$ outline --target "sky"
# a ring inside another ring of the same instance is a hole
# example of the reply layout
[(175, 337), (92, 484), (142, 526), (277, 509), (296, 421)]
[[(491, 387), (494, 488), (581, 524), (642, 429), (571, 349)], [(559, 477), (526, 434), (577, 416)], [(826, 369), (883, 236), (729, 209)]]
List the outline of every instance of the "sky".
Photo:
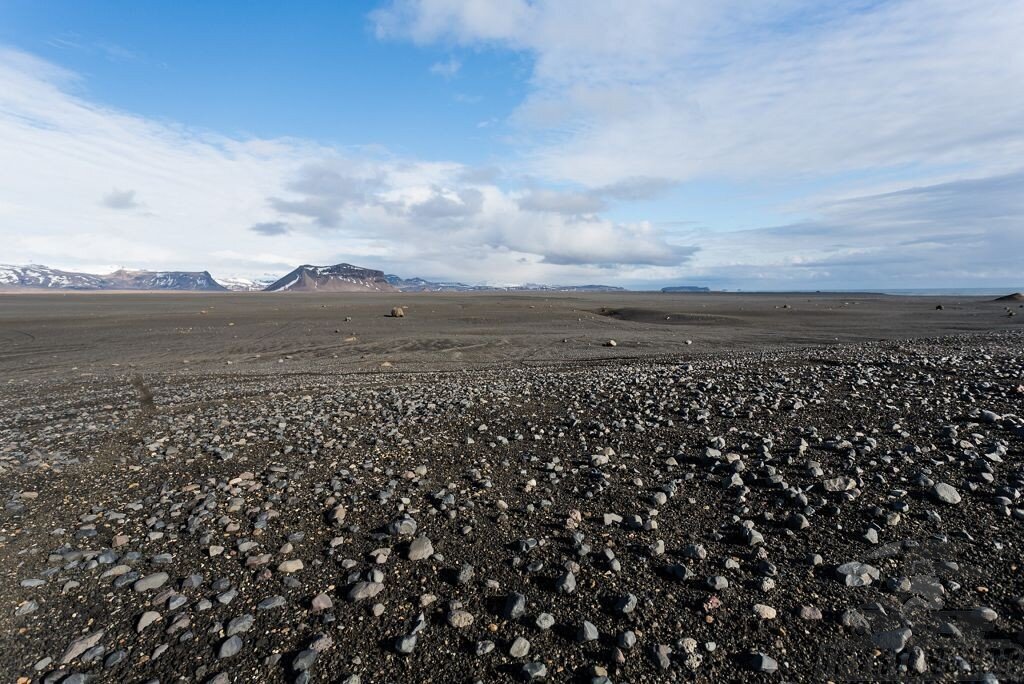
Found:
[(696, 284), (724, 290), (1024, 287), (1024, 3), (1019, 0), (762, 0), (389, 0), (378, 2), (230, 3), (0, 0), (0, 261), (104, 273), (119, 267), (210, 271), (216, 277), (274, 277), (302, 264), (351, 263), (411, 277), (479, 283), (607, 284), (638, 288)]

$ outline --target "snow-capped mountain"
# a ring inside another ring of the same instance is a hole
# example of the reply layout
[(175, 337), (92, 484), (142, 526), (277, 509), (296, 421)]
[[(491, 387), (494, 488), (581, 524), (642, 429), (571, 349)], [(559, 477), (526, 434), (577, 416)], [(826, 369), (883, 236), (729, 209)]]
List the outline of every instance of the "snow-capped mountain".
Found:
[(417, 277), (406, 279), (396, 275), (389, 274), (385, 276), (388, 282), (400, 291), (407, 292), (433, 292), (464, 291), (486, 290), (491, 288), (484, 286), (473, 286), (458, 282), (436, 282)]
[(229, 276), (225, 277), (218, 277), (216, 281), (231, 291), (244, 292), (263, 291), (278, 279), (277, 276), (270, 276), (255, 278), (250, 278), (238, 276)]
[(94, 290), (103, 289), (104, 282), (102, 276), (92, 274), (69, 272), (51, 268), (41, 265), (34, 264), (25, 266), (9, 265), (0, 265), (0, 288), (7, 289), (27, 288), (44, 289), (63, 289)]
[(267, 291), (298, 291), (353, 292), (394, 292), (399, 290), (388, 282), (383, 272), (343, 263), (331, 266), (302, 265), (266, 288)]
[(208, 272), (121, 270), (102, 275), (65, 271), (40, 265), (17, 266), (0, 264), (0, 289), (59, 289), (82, 290), (178, 290), (201, 291), (226, 291), (224, 287), (215, 281)]

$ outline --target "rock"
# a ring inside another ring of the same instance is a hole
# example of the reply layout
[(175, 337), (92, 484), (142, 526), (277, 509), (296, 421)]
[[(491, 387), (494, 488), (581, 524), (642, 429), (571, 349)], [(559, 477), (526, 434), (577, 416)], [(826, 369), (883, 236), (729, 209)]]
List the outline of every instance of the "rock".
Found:
[(520, 670), (520, 677), (527, 681), (532, 681), (546, 678), (547, 674), (547, 666), (542, 662), (525, 663)]
[(333, 606), (333, 601), (326, 593), (320, 593), (313, 598), (311, 602), (311, 609), (315, 612), (321, 612), (326, 610), (330, 610)]
[(729, 581), (724, 576), (718, 575), (714, 575), (707, 578), (706, 583), (708, 587), (715, 591), (721, 591), (729, 587)]
[(418, 639), (416, 634), (409, 634), (398, 638), (395, 643), (395, 650), (399, 653), (405, 655), (411, 654), (415, 649)]
[(570, 594), (574, 592), (576, 588), (576, 580), (575, 575), (571, 572), (567, 572), (558, 578), (555, 583), (555, 588), (558, 593), (563, 594)]
[(528, 640), (522, 637), (517, 637), (513, 642), (509, 650), (510, 657), (519, 658), (525, 657), (529, 653), (531, 644)]
[(311, 649), (307, 649), (298, 653), (292, 661), (292, 669), (297, 672), (304, 672), (310, 669), (315, 662), (319, 654), (316, 650)]
[(764, 653), (757, 652), (750, 655), (747, 661), (748, 667), (752, 670), (759, 672), (769, 673), (773, 673), (777, 671), (779, 667), (777, 661)]
[(69, 643), (59, 661), (64, 666), (99, 643), (105, 633), (102, 629), (74, 640)]
[(634, 611), (638, 602), (637, 598), (632, 594), (627, 594), (616, 599), (614, 606), (615, 612), (624, 615), (628, 615)]
[(356, 602), (375, 597), (384, 589), (384, 585), (377, 582), (360, 581), (353, 586), (348, 593), (347, 597), (349, 601)]
[(549, 613), (544, 612), (538, 615), (535, 622), (536, 626), (540, 629), (544, 631), (551, 629), (555, 623), (555, 617)]
[(160, 613), (153, 611), (147, 611), (142, 614), (136, 625), (136, 631), (141, 632), (148, 626), (161, 619)]
[(577, 640), (583, 642), (596, 641), (599, 637), (599, 633), (597, 627), (592, 623), (584, 620), (577, 634)]
[(169, 575), (165, 572), (157, 572), (142, 578), (136, 581), (133, 586), (134, 591), (141, 593), (162, 587), (169, 580)]
[(652, 658), (657, 666), (662, 670), (668, 670), (671, 666), (670, 656), (673, 650), (668, 645), (658, 644), (652, 648), (651, 652)]
[(823, 617), (821, 610), (813, 606), (801, 606), (798, 613), (800, 618), (804, 620), (821, 620)]
[(855, 587), (868, 586), (874, 581), (880, 579), (880, 574), (878, 570), (872, 566), (859, 562), (854, 561), (845, 563), (837, 567), (837, 572), (844, 580), (846, 586)]
[(912, 636), (912, 631), (908, 628), (901, 628), (897, 629), (878, 632), (871, 635), (871, 640), (878, 648), (897, 652), (901, 651), (906, 647), (907, 643)]
[(278, 572), (288, 574), (297, 572), (303, 569), (304, 566), (302, 561), (297, 559), (293, 559), (284, 561), (278, 565)]
[(958, 491), (953, 487), (947, 483), (939, 482), (934, 485), (932, 489), (932, 496), (938, 501), (945, 504), (955, 505), (960, 503), (962, 498)]
[(243, 644), (242, 640), (239, 636), (235, 635), (224, 640), (221, 644), (218, 650), (218, 658), (223, 659), (232, 657), (239, 653)]
[(409, 560), (414, 561), (423, 560), (428, 558), (434, 554), (434, 550), (431, 540), (425, 536), (419, 536), (410, 543), (407, 556)]
[(464, 610), (454, 610), (448, 614), (448, 624), (457, 629), (463, 629), (472, 625), (474, 618), (472, 614)]
[(277, 595), (276, 596), (272, 596), (262, 600), (257, 606), (257, 610), (268, 610), (284, 606), (287, 602), (283, 596)]
[(512, 592), (507, 598), (500, 613), (503, 618), (515, 620), (519, 618), (525, 614), (527, 602), (525, 596), (516, 592)]
[(763, 620), (774, 620), (777, 615), (776, 609), (770, 606), (763, 604), (754, 604), (753, 609), (755, 614)]
[(347, 510), (345, 506), (340, 503), (332, 508), (328, 515), (328, 521), (337, 526), (343, 525), (347, 515)]
[(856, 487), (856, 480), (850, 477), (842, 476), (834, 478), (823, 480), (822, 483), (823, 488), (828, 492), (836, 493), (848, 491)]

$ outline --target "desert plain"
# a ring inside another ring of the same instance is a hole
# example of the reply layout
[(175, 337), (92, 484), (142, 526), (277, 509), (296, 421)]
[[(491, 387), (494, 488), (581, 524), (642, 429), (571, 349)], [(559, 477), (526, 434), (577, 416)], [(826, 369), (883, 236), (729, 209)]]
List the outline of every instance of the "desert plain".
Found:
[(11, 681), (251, 682), (730, 681), (1020, 681), (1024, 676), (1024, 313), (1019, 301), (994, 302), (992, 297), (900, 297), (869, 294), (439, 293), (311, 294), (51, 293), (0, 293), (0, 664)]

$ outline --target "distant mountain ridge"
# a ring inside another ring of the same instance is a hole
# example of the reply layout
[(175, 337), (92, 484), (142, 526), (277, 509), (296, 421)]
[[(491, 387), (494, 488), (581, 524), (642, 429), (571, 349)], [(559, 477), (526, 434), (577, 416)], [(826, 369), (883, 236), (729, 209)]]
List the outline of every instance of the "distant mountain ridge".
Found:
[(16, 266), (0, 264), (0, 289), (59, 289), (82, 290), (167, 290), (190, 291), (227, 291), (208, 272), (120, 270), (104, 275), (65, 271), (40, 265)]
[(710, 292), (710, 288), (699, 286), (672, 286), (661, 288), (661, 293), (679, 293), (702, 292)]
[[(601, 284), (553, 285), (530, 283), (518, 285), (471, 285), (455, 281), (433, 281), (418, 277), (406, 278), (346, 263), (326, 266), (303, 264), (280, 278), (265, 276), (260, 278), (228, 277), (216, 281), (209, 272), (128, 270), (122, 269), (109, 274), (95, 274), (65, 271), (40, 265), (0, 265), (0, 290), (28, 289), (61, 290), (160, 290), (226, 292), (529, 292), (626, 292), (626, 288)], [(692, 286), (663, 287), (662, 292), (709, 292), (708, 288)]]

